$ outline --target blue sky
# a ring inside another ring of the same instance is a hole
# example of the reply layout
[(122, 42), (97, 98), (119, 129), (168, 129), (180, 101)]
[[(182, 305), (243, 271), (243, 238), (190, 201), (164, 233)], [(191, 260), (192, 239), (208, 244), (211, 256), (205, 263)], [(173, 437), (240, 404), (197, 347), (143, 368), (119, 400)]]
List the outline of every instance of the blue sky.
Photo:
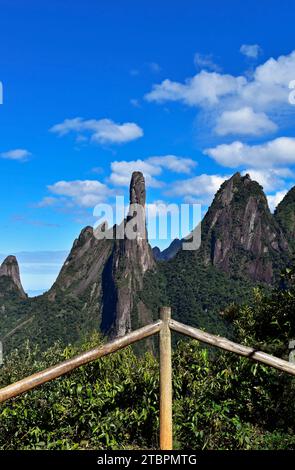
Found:
[(3, 85), (3, 103), (0, 107), (0, 157), (1, 181), (0, 257), (13, 253), (19, 253), (22, 276), (25, 288), (30, 291), (47, 289), (54, 279), (64, 256), (83, 227), (93, 222), (92, 211), (97, 202), (112, 202), (115, 194), (128, 194), (128, 181), (132, 170), (143, 170), (147, 180), (149, 202), (199, 202), (206, 208), (222, 181), (236, 171), (248, 172), (264, 186), (272, 209), (294, 183), (295, 149), (295, 106), (289, 103), (289, 82), (295, 79), (295, 10), (290, 1), (172, 1), (136, 0), (33, 1), (1, 0), (0, 5), (0, 80)]

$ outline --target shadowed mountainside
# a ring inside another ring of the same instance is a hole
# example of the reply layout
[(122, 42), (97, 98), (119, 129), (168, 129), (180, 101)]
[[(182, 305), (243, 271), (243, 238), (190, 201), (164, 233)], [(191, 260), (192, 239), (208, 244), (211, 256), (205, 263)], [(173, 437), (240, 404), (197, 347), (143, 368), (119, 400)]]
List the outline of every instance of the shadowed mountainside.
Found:
[[(222, 184), (202, 222), (202, 243), (198, 251), (184, 251), (179, 249), (181, 241), (175, 240), (168, 249), (161, 253), (156, 249), (152, 250), (146, 237), (145, 218), (142, 233), (131, 240), (124, 235), (121, 239), (99, 239), (91, 227), (86, 227), (75, 241), (56, 281), (50, 290), (42, 296), (32, 299), (27, 298), (21, 285), (17, 260), (9, 256), (0, 267), (0, 334), (6, 348), (11, 349), (28, 338), (46, 348), (58, 339), (65, 343), (79, 341), (83, 335), (93, 330), (99, 330), (110, 336), (124, 335), (130, 330), (152, 321), (160, 305), (167, 304), (172, 306), (175, 318), (194, 325), (203, 327), (216, 333), (225, 332), (228, 326), (219, 312), (231, 302), (242, 302), (249, 297), (252, 287), (258, 283), (270, 285), (275, 282), (281, 269), (288, 264), (294, 253), (293, 239), (294, 229), (294, 188), (287, 194), (273, 216), (270, 211), (262, 187), (247, 175), (243, 177), (238, 172)], [(111, 228), (114, 233), (121, 233), (128, 223), (134, 223), (136, 213), (132, 209), (133, 204), (140, 204), (144, 210), (146, 197), (145, 182), (142, 173), (136, 171), (132, 176), (130, 187), (130, 209), (127, 217), (120, 226)]]

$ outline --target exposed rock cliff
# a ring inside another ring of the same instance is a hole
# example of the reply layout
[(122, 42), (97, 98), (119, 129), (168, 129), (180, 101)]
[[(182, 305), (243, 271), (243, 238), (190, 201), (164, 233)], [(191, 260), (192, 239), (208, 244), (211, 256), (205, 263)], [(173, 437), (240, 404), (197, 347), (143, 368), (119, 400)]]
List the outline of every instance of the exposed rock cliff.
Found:
[(274, 214), (275, 219), (280, 226), (289, 244), (291, 251), (294, 256), (295, 252), (295, 187), (293, 187), (285, 196), (278, 206)]
[(55, 300), (57, 293), (69, 294), (75, 296), (85, 296), (85, 300), (90, 303), (92, 299), (98, 300), (101, 292), (101, 278), (104, 267), (111, 253), (112, 247), (112, 241), (104, 239), (100, 240), (96, 239), (93, 233), (93, 228), (89, 226), (82, 230), (79, 237), (74, 241), (73, 246), (69, 254), (55, 283), (47, 294), (50, 300)]
[[(92, 227), (86, 227), (81, 231), (80, 236), (75, 240), (69, 255), (64, 264), (56, 281), (50, 290), (45, 296), (56, 307), (60, 310), (62, 318), (69, 314), (64, 312), (79, 310), (80, 312), (77, 318), (82, 316), (83, 320), (82, 325), (78, 327), (83, 331), (94, 329), (100, 330), (102, 319), (101, 313), (102, 307), (102, 296), (103, 274), (104, 269), (111, 255), (113, 246), (112, 240), (103, 239), (99, 241), (94, 235)], [(75, 335), (77, 326), (81, 320), (73, 320), (69, 318), (70, 323), (68, 327), (69, 334)]]
[(237, 172), (228, 180), (223, 183), (207, 213), (202, 224), (202, 245), (200, 253), (206, 264), (211, 264), (232, 275), (241, 275), (246, 276), (255, 281), (260, 281), (268, 283), (272, 282), (277, 271), (286, 264), (289, 254), (289, 247), (281, 229), (269, 209), (266, 197), (261, 186), (247, 175), (243, 177)]
[(0, 288), (0, 295), (6, 293), (2, 291), (15, 291), (21, 298), (26, 298), (27, 296), (23, 289), (20, 277), (19, 266), (17, 260), (15, 256), (8, 256), (3, 262), (0, 268), (0, 276), (1, 284), (2, 288)]
[[(155, 267), (155, 262), (153, 256), (152, 251), (147, 239), (147, 233), (145, 221), (145, 208), (146, 198), (145, 181), (142, 173), (138, 172), (134, 172), (130, 184), (130, 208), (128, 218), (123, 222), (126, 233), (128, 226), (136, 228), (137, 232), (134, 239), (130, 239), (125, 235), (123, 239), (114, 241), (114, 245), (111, 257), (105, 268), (103, 279), (104, 294), (103, 295), (103, 318), (102, 327), (103, 331), (109, 333), (114, 336), (122, 336), (131, 330), (134, 322), (137, 326), (147, 321), (149, 316), (149, 309), (142, 303), (135, 306), (135, 301), (138, 291), (143, 288), (143, 277), (146, 271)], [(141, 224), (135, 224), (139, 220), (139, 216), (141, 219)], [(132, 315), (136, 316), (132, 322)]]
[(148, 243), (145, 222), (145, 202), (146, 198), (145, 183), (142, 173), (135, 172), (132, 176), (130, 187), (130, 210), (127, 219), (123, 221), (121, 226), (109, 229), (115, 235), (137, 220), (133, 205), (138, 204), (137, 210), (142, 208), (143, 222), (142, 229), (135, 238), (130, 240), (125, 236), (121, 239), (97, 239), (91, 227), (86, 227), (75, 241), (71, 251), (54, 285), (46, 295), (50, 301), (54, 301), (58, 298), (71, 297), (76, 297), (83, 300), (86, 314), (97, 318), (103, 332), (113, 336), (123, 335), (132, 329), (132, 316), (138, 315), (140, 318), (133, 318), (136, 324), (142, 322), (141, 318), (147, 318), (147, 310), (143, 305), (139, 305), (139, 310), (135, 315), (134, 308), (134, 303), (137, 292), (143, 287), (143, 274), (155, 265), (151, 249)]
[[(96, 329), (110, 336), (124, 335), (130, 330), (151, 322), (160, 305), (167, 304), (172, 306), (175, 317), (190, 324), (223, 334), (227, 326), (218, 316), (218, 310), (233, 301), (244, 300), (256, 282), (272, 283), (282, 268), (287, 265), (295, 252), (294, 236), (295, 232), (295, 188), (291, 190), (279, 206), (274, 216), (270, 213), (262, 187), (247, 176), (242, 177), (238, 172), (222, 184), (202, 223), (202, 244), (198, 251), (185, 251), (180, 249), (170, 261), (162, 262), (157, 266), (147, 239), (145, 220), (145, 205), (146, 197), (144, 176), (136, 171), (132, 176), (130, 187), (130, 211), (120, 226), (111, 227), (110, 231), (121, 235), (121, 239), (99, 239), (91, 227), (86, 227), (74, 243), (71, 251), (56, 281), (48, 293), (35, 299), (27, 299), (21, 285), (17, 260), (9, 256), (0, 267), (0, 335), (7, 337), (5, 348), (17, 347), (29, 336), (44, 349), (59, 339), (65, 344), (77, 341), (84, 335)], [(181, 242), (177, 240), (160, 255), (167, 257)], [(141, 225), (137, 216), (142, 214)]]

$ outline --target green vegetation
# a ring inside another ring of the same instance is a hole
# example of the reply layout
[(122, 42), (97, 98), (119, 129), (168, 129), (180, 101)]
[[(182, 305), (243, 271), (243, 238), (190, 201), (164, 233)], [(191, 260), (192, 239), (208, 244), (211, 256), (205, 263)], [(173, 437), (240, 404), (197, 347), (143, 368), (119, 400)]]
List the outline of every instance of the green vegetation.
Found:
[(171, 305), (173, 313), (173, 318), (189, 325), (205, 329), (211, 333), (232, 336), (231, 324), (220, 313), (231, 303), (239, 304), (251, 300), (254, 284), (244, 279), (234, 278), (212, 266), (205, 266), (195, 253), (181, 250), (171, 261), (158, 263), (158, 268), (156, 273), (148, 272), (144, 280), (144, 289), (140, 295), (145, 304), (153, 310), (154, 318), (158, 318), (158, 308), (162, 305)]
[[(117, 448), (141, 445), (143, 447), (155, 447), (157, 437), (158, 389), (157, 362), (152, 356), (147, 355), (142, 359), (137, 359), (129, 347), (121, 352), (99, 360), (68, 375), (7, 403), (0, 408), (0, 449), (90, 449)], [(37, 348), (32, 349), (28, 344), (24, 349), (13, 352), (6, 359), (0, 378), (1, 385), (14, 381), (30, 373), (66, 359), (77, 353), (77, 348), (69, 346), (64, 350), (57, 344), (42, 354)], [(96, 333), (91, 339), (83, 343), (82, 349), (89, 349), (102, 341)]]
[(233, 325), (235, 330), (235, 334), (238, 339), (243, 339), (244, 344), (250, 344), (255, 347), (262, 349), (270, 353), (287, 359), (288, 353), (288, 341), (295, 338), (295, 267), (285, 269), (281, 276), (280, 286), (267, 294), (256, 288), (254, 290), (253, 300), (252, 305), (241, 305), (243, 306), (231, 305), (225, 310), (224, 315)]
[(85, 299), (82, 297), (69, 296), (65, 297), (59, 293), (54, 301), (49, 301), (47, 296), (41, 296), (37, 298), (27, 299), (22, 299), (16, 296), (11, 296), (7, 299), (2, 299), (0, 310), (0, 327), (4, 350), (8, 352), (22, 345), (29, 337), (34, 344), (39, 346), (41, 350), (45, 350), (59, 340), (65, 346), (69, 343), (80, 341), (82, 336), (89, 332), (95, 330), (99, 330), (100, 324), (100, 319), (96, 313), (89, 309), (85, 312)]
[[(51, 383), (4, 404), (0, 408), (0, 449), (88, 449), (157, 448), (158, 438), (158, 361), (152, 354), (137, 357), (130, 347), (118, 353), (103, 358)], [(178, 344), (173, 356), (174, 420), (174, 447), (197, 449), (295, 449), (295, 379), (287, 375), (265, 366), (256, 364), (245, 358), (203, 347), (197, 341), (183, 341)], [(237, 341), (259, 347), (286, 358), (289, 339), (295, 335), (295, 303), (294, 270), (287, 270), (282, 278), (281, 286), (268, 294), (256, 289), (252, 304), (240, 306), (230, 305), (223, 314), (231, 324)], [(12, 352), (6, 359), (0, 378), (0, 386), (5, 385), (33, 372), (77, 354), (78, 348), (70, 346), (64, 349), (57, 344), (43, 353), (27, 344), (25, 348)], [(88, 349), (101, 340), (96, 333), (90, 340), (84, 342), (80, 349)]]

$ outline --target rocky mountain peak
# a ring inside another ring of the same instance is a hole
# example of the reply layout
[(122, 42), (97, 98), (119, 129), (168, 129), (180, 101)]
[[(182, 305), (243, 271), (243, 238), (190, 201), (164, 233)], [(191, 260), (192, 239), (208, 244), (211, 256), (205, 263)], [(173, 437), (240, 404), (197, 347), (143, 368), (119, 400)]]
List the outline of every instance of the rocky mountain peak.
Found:
[(275, 211), (274, 216), (277, 222), (281, 228), (286, 238), (287, 239), (293, 255), (295, 254), (295, 186), (290, 189), (282, 200), (277, 207)]
[(5, 277), (12, 281), (13, 283), (17, 288), (21, 297), (25, 298), (27, 297), (26, 293), (25, 293), (21, 283), (19, 267), (16, 257), (11, 255), (11, 256), (6, 257), (6, 258), (3, 262), (0, 268), (0, 277)]
[[(146, 306), (142, 304), (135, 306), (134, 302), (137, 292), (141, 290), (143, 286), (143, 278), (146, 271), (155, 267), (155, 263), (152, 251), (147, 239), (147, 232), (145, 227), (144, 233), (134, 239), (130, 239), (125, 236), (123, 239), (115, 240), (111, 258), (105, 269), (105, 280), (103, 292), (103, 320), (102, 325), (103, 331), (110, 333), (113, 336), (123, 336), (132, 329), (132, 315), (137, 318), (138, 323), (145, 318), (146, 320), (150, 313)], [(144, 210), (146, 199), (145, 179), (141, 172), (136, 171), (132, 175), (130, 185), (130, 205), (135, 204), (140, 204)], [(129, 222), (134, 217), (132, 209), (124, 224)], [(134, 315), (134, 308), (138, 309)]]
[(274, 275), (274, 267), (278, 266), (281, 259), (283, 263), (284, 255), (288, 250), (288, 244), (281, 230), (269, 209), (266, 197), (261, 186), (247, 175), (243, 176), (239, 173), (235, 173), (232, 177), (222, 184), (213, 201), (204, 219), (202, 226), (202, 251), (206, 264), (210, 263), (231, 274), (236, 275), (240, 273), (246, 274), (255, 281), (271, 282)]
[(79, 239), (76, 239), (74, 243), (74, 247), (82, 246), (90, 240), (93, 236), (93, 228), (90, 226), (86, 226), (81, 232), (78, 238)]
[[(123, 335), (131, 329), (131, 316), (135, 307), (134, 302), (138, 290), (142, 288), (144, 273), (149, 269), (154, 267), (155, 262), (145, 233), (134, 239), (128, 239), (124, 234), (122, 238), (116, 238), (117, 234), (122, 234), (122, 229), (135, 215), (131, 209), (129, 215), (120, 225), (108, 228), (115, 235), (115, 239), (107, 238), (98, 239), (91, 225), (85, 227), (74, 242), (73, 246), (55, 283), (46, 295), (51, 302), (59, 298), (75, 297), (79, 299), (83, 299), (84, 305), (83, 309), (88, 311), (88, 315), (92, 320), (103, 332), (112, 336)], [(130, 204), (138, 203), (144, 207), (146, 199), (145, 181), (142, 172), (133, 172), (130, 184)], [(147, 315), (147, 310), (141, 305), (139, 315)]]
[(134, 172), (133, 172), (131, 179), (130, 186), (130, 204), (139, 204), (143, 206), (145, 206), (146, 202), (146, 196), (145, 181), (144, 177), (142, 173), (138, 171)]

